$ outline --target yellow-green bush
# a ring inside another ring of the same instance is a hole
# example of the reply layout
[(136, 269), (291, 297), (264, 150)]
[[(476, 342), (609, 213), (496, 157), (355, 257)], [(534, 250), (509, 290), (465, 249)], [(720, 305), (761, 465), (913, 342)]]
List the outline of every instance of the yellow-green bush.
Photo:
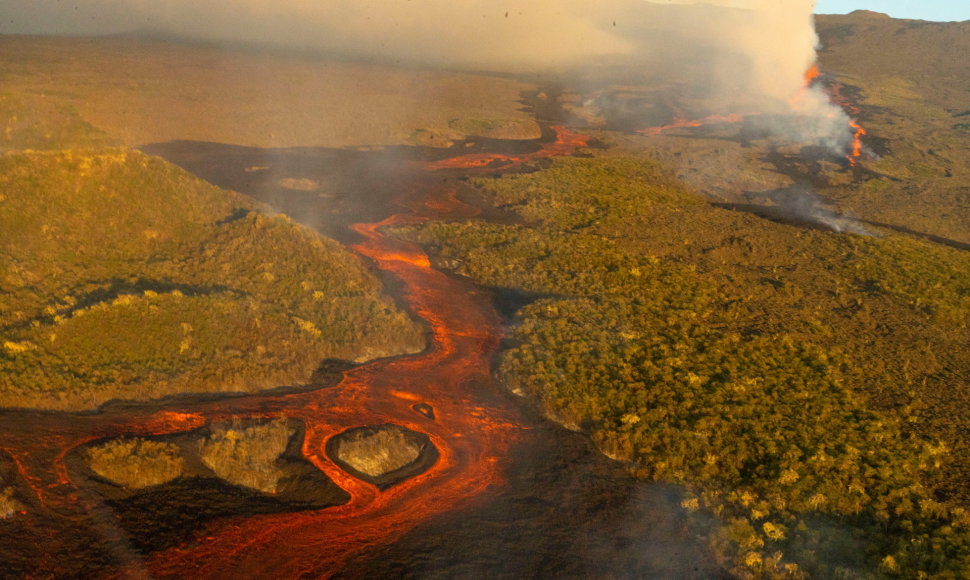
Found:
[(424, 340), (419, 326), (382, 294), (380, 283), (359, 260), (337, 244), (242, 196), (213, 187), (162, 160), (123, 148), (82, 151), (14, 152), (0, 157), (0, 347), (0, 407), (93, 408), (111, 399), (147, 399), (189, 391), (250, 391), (306, 381), (323, 358), (365, 359), (421, 350)]
[[(970, 265), (967, 253), (908, 237), (867, 238), (799, 228), (709, 206), (675, 184), (649, 163), (630, 158), (557, 159), (550, 170), (476, 182), (496, 203), (527, 218), (529, 226), (477, 222), (433, 224), (398, 231), (434, 249), (436, 260), (483, 284), (533, 294), (537, 300), (519, 310), (499, 371), (511, 389), (538, 402), (549, 417), (589, 433), (607, 455), (627, 462), (637, 476), (680, 483), (689, 491), (684, 507), (717, 519), (710, 538), (735, 574), (744, 578), (863, 577), (890, 572), (907, 577), (961, 577), (970, 573), (970, 526), (960, 502), (941, 503), (934, 490), (966, 490), (967, 479), (952, 467), (966, 464), (965, 454), (947, 452), (967, 443), (959, 436), (970, 425), (960, 406), (943, 404), (966, 392)], [(937, 424), (951, 426), (942, 439)]]
[(422, 446), (411, 441), (403, 429), (392, 425), (368, 429), (361, 429), (354, 433), (341, 435), (335, 447), (335, 453), (338, 459), (349, 465), (354, 469), (372, 477), (379, 477), (411, 464), (420, 457)]
[(265, 423), (246, 426), (238, 421), (211, 424), (211, 435), (199, 443), (199, 451), (203, 463), (219, 477), (233, 484), (269, 493), (277, 492), (280, 478), (285, 474), (277, 464), (277, 459), (282, 455), (295, 431), (288, 426), (285, 417)]
[(16, 513), (25, 510), (23, 504), (16, 500), (13, 496), (15, 491), (13, 487), (8, 487), (4, 488), (0, 488), (0, 519), (4, 519), (10, 517)]
[(169, 482), (182, 475), (184, 470), (184, 460), (181, 456), (179, 448), (174, 444), (140, 438), (110, 440), (102, 444), (90, 447), (86, 451), (87, 463), (91, 470), (99, 476), (111, 482), (128, 488), (139, 489)]

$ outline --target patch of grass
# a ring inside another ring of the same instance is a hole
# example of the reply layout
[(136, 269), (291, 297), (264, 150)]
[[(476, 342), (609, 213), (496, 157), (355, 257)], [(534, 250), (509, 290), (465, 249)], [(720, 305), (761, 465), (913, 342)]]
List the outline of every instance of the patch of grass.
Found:
[(179, 448), (174, 444), (140, 438), (112, 440), (96, 446), (89, 447), (86, 451), (88, 465), (95, 474), (111, 482), (128, 488), (139, 489), (169, 482), (181, 476), (184, 471), (184, 461), (180, 454)]
[(424, 340), (418, 325), (381, 293), (381, 285), (359, 260), (337, 244), (242, 196), (216, 188), (159, 159), (125, 149), (8, 153), (0, 158), (0, 284), (0, 362), (6, 370), (0, 377), (0, 406), (78, 409), (95, 407), (111, 399), (147, 399), (188, 391), (249, 391), (306, 381), (322, 358), (360, 360), (420, 350)]
[(289, 427), (285, 418), (280, 418), (266, 423), (246, 426), (239, 421), (224, 423), (214, 423), (211, 427), (211, 435), (199, 443), (202, 462), (219, 477), (233, 484), (254, 489), (268, 493), (276, 493), (280, 480), (284, 475), (283, 470), (277, 465), (277, 461), (284, 452), (295, 430)]
[[(964, 345), (970, 342), (970, 256), (959, 250), (903, 236), (863, 237), (804, 229), (709, 206), (643, 159), (606, 154), (588, 159), (558, 159), (545, 171), (474, 182), (498, 205), (528, 219), (529, 226), (476, 222), (432, 224), (397, 231), (432, 248), (437, 262), (486, 285), (514, 289), (540, 298), (519, 311), (500, 364), (500, 375), (514, 391), (536, 401), (552, 419), (589, 433), (606, 454), (628, 463), (637, 476), (681, 483), (691, 491), (684, 507), (714, 516), (722, 523), (710, 539), (740, 577), (865, 576), (890, 566), (901, 575), (958, 575), (970, 565), (970, 528), (964, 499), (941, 503), (938, 493), (966, 498), (966, 437), (945, 425), (966, 425), (968, 361)], [(859, 544), (849, 558), (824, 541), (831, 521)]]
[(538, 138), (541, 134), (534, 122), (530, 119), (518, 119), (504, 116), (502, 117), (462, 117), (453, 119), (448, 122), (448, 127), (457, 132), (459, 136), (475, 136), (499, 139), (531, 139)]
[(13, 487), (8, 487), (0, 489), (0, 519), (5, 519), (10, 517), (19, 512), (24, 510), (25, 506), (13, 497), (15, 491)]
[(350, 466), (354, 469), (371, 477), (377, 478), (411, 464), (420, 457), (421, 447), (410, 440), (403, 429), (392, 425), (387, 425), (372, 429), (360, 429), (353, 433), (341, 435), (335, 448), (337, 458)]

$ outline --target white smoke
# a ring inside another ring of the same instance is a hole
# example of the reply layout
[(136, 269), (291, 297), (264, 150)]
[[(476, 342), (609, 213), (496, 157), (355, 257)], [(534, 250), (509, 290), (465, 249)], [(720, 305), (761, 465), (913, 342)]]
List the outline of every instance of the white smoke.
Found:
[(313, 50), (394, 62), (509, 72), (561, 70), (589, 70), (605, 62), (635, 63), (661, 74), (689, 75), (690, 83), (722, 103), (743, 102), (759, 113), (784, 114), (794, 111), (808, 121), (777, 129), (809, 142), (843, 148), (848, 138), (845, 116), (817, 89), (804, 90), (804, 72), (814, 63), (817, 40), (812, 22), (813, 0), (536, 0), (520, 0), (504, 3), (493, 0), (145, 0), (0, 0), (0, 32), (78, 34), (117, 33), (147, 29), (216, 42), (246, 43)]
[[(3, 15), (0, 32), (81, 33), (116, 33), (149, 28), (195, 38), (258, 43), (328, 50), (465, 67), (517, 70), (588, 62), (600, 56), (629, 54), (637, 49), (630, 31), (643, 30), (672, 37), (693, 30), (709, 42), (719, 42), (725, 50), (742, 53), (754, 63), (756, 89), (777, 95), (799, 81), (801, 74), (813, 61), (815, 40), (811, 24), (811, 0), (748, 0), (705, 4), (705, 11), (690, 10), (687, 22), (668, 6), (643, 0), (520, 0), (504, 3), (493, 0), (153, 0), (0, 0)], [(731, 10), (706, 4), (720, 4), (742, 9)]]
[(759, 206), (761, 212), (768, 214), (772, 217), (792, 221), (798, 221), (814, 223), (836, 232), (853, 234), (870, 237), (879, 237), (867, 228), (859, 220), (839, 212), (828, 204), (807, 185), (796, 184), (792, 186), (756, 195), (768, 197), (773, 205), (765, 206)]
[(815, 63), (818, 38), (815, 32), (813, 18), (814, 0), (723, 0), (707, 2), (676, 2), (680, 4), (702, 4), (726, 6), (738, 9), (733, 11), (712, 11), (710, 18), (701, 20), (701, 33), (720, 42), (724, 50), (738, 54), (750, 64), (749, 89), (759, 94), (779, 100), (789, 100), (804, 86), (804, 73)]

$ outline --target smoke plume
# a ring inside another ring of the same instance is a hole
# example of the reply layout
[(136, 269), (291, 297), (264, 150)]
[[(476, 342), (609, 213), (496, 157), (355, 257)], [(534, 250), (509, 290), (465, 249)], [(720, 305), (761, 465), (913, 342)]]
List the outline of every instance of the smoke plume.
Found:
[(317, 51), (402, 63), (509, 72), (583, 71), (599, 66), (636, 64), (646, 74), (681, 78), (691, 94), (728, 107), (737, 103), (737, 113), (789, 114), (793, 111), (812, 121), (778, 128), (803, 142), (823, 142), (831, 147), (844, 147), (851, 138), (845, 131), (846, 117), (818, 90), (805, 88), (804, 72), (814, 64), (817, 39), (812, 22), (813, 0), (548, 0), (520, 0), (504, 3), (487, 0), (191, 0), (75, 0), (67, 4), (56, 0), (0, 0), (0, 32), (76, 34), (122, 33), (144, 29), (214, 42), (245, 43)]

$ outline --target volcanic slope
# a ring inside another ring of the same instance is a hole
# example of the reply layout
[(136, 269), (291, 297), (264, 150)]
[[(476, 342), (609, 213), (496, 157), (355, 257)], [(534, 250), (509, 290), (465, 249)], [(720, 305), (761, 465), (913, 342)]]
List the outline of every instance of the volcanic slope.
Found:
[(970, 159), (970, 96), (968, 82), (970, 72), (970, 22), (944, 23), (893, 19), (878, 13), (859, 11), (845, 16), (817, 16), (817, 26), (823, 48), (819, 55), (823, 70), (844, 85), (842, 95), (869, 134), (863, 139), (870, 151), (860, 165), (870, 178), (855, 187), (826, 189), (822, 193), (869, 220), (970, 244)]
[[(186, 392), (249, 391), (307, 382), (323, 358), (363, 360), (421, 350), (425, 344), (421, 328), (382, 293), (380, 282), (343, 247), (238, 194), (218, 189), (157, 158), (122, 148), (10, 151), (0, 156), (0, 357), (0, 406), (67, 410), (90, 409), (112, 399), (148, 399)], [(66, 141), (86, 143), (103, 139), (103, 133), (81, 123)], [(20, 131), (33, 147), (48, 138), (37, 127)]]
[(883, 566), (915, 578), (918, 571), (944, 575), (970, 570), (970, 529), (966, 518), (970, 401), (968, 342), (970, 256), (962, 250), (899, 234), (868, 238), (777, 222), (710, 205), (648, 160), (615, 150), (584, 159), (562, 159), (535, 173), (475, 181), (481, 195), (518, 216), (524, 225), (473, 222), (429, 225), (400, 232), (432, 247), (438, 264), (492, 287), (514, 290), (535, 300), (514, 313), (514, 328), (500, 362), (500, 375), (514, 391), (534, 401), (553, 419), (590, 434), (607, 455), (625, 461), (639, 476), (684, 484), (693, 494), (684, 507), (720, 519), (710, 538), (740, 577), (786, 577), (796, 569), (818, 578), (870, 573)]
[[(146, 39), (118, 37), (78, 38), (0, 36), (0, 145), (21, 127), (23, 116), (14, 107), (43, 114), (71, 112), (74, 116), (73, 129), (86, 122), (103, 129), (119, 142), (132, 147), (176, 140), (189, 140), (259, 147), (364, 147), (409, 144), (444, 146), (470, 135), (497, 138), (530, 139), (539, 137), (539, 125), (521, 108), (520, 93), (533, 87), (529, 84), (495, 76), (407, 68), (251, 51)], [(66, 132), (65, 126), (44, 122), (56, 132)], [(20, 101), (4, 106), (4, 99)]]

